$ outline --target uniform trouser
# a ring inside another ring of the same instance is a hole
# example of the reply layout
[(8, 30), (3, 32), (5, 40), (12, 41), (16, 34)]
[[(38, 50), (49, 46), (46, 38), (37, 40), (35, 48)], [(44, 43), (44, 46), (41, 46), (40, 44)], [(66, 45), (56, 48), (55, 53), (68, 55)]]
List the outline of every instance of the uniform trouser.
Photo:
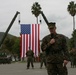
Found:
[(40, 68), (41, 67), (43, 66), (43, 62), (46, 68), (46, 60), (44, 59), (45, 60), (41, 60)]
[(28, 58), (27, 61), (27, 68), (31, 67), (30, 66), (30, 63), (32, 67), (34, 67), (33, 62), (33, 58)]
[(47, 71), (48, 75), (67, 75), (67, 67), (65, 70), (62, 63), (57, 64), (53, 63), (55, 64), (47, 63)]
[(71, 67), (74, 67), (74, 57), (72, 57), (71, 60)]

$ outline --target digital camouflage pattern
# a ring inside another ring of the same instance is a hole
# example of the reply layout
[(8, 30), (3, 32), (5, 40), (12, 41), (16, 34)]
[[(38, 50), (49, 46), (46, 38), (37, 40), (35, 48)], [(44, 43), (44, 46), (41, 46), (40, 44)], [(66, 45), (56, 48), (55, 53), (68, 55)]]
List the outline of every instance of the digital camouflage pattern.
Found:
[[(47, 69), (48, 75), (57, 75), (57, 73), (60, 75), (66, 75), (65, 71), (64, 73), (63, 61), (65, 60), (69, 60), (69, 53), (67, 47), (66, 39), (64, 35), (60, 34), (56, 34), (54, 35), (48, 34), (50, 35), (45, 36), (42, 40), (41, 48), (43, 52), (44, 50), (46, 53)], [(55, 40), (55, 42), (56, 43), (52, 44), (49, 43), (52, 38), (56, 39)]]

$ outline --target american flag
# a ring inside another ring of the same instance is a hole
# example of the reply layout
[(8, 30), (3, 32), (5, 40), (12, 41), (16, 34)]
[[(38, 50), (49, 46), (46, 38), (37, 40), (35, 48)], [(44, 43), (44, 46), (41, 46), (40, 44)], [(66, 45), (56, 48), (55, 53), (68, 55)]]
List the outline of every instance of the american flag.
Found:
[(34, 54), (34, 56), (38, 56), (40, 52), (40, 24), (21, 24), (21, 58), (26, 57), (26, 51), (29, 50), (29, 47), (33, 50)]

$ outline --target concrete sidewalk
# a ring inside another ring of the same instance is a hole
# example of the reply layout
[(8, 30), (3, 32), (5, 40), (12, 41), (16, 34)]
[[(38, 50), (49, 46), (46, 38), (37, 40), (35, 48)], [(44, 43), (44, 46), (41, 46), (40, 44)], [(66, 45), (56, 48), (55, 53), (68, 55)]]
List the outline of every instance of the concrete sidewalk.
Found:
[[(47, 72), (44, 66), (42, 67), (44, 68), (40, 69), (40, 63), (34, 63), (35, 68), (33, 69), (31, 68), (27, 70), (26, 67), (26, 63), (20, 63), (16, 62), (18, 63), (6, 64), (2, 65), (4, 64), (0, 64), (0, 75), (47, 75)], [(76, 75), (76, 68), (72, 68), (70, 67), (70, 63), (67, 65), (69, 74), (67, 75)]]

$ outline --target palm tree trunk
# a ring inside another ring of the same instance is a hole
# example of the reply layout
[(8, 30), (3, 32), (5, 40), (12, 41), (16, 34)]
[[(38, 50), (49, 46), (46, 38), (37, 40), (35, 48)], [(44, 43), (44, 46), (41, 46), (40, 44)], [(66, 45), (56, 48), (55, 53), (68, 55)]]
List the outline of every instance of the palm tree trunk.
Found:
[(73, 15), (73, 32), (75, 29), (75, 17)]
[[(75, 17), (73, 15), (73, 32), (75, 29)], [(74, 48), (76, 48), (76, 37), (74, 37)]]
[(38, 16), (37, 18), (37, 25), (38, 23)]

